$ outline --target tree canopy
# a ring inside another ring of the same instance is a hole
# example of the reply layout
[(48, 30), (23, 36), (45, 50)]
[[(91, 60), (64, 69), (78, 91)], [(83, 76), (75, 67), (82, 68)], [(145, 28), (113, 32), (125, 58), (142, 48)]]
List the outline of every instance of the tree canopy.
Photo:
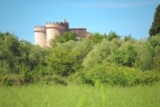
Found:
[(154, 20), (151, 27), (149, 31), (150, 36), (155, 36), (155, 35), (160, 33), (160, 5), (158, 5), (158, 6), (155, 13), (154, 18)]
[(80, 41), (75, 41), (75, 35), (71, 32), (66, 32), (60, 37), (54, 41), (56, 45), (52, 47), (44, 48), (37, 46), (32, 45), (30, 42), (24, 40), (20, 40), (12, 34), (8, 33), (0, 33), (0, 84), (11, 85), (26, 84), (30, 83), (39, 82), (50, 84), (56, 83), (61, 84), (74, 83), (81, 84), (89, 84), (94, 85), (98, 81), (105, 84), (117, 85), (124, 85), (147, 84), (155, 82), (160, 80), (160, 36), (155, 36), (151, 37), (147, 40), (136, 40), (129, 36), (129, 37), (123, 39), (114, 32), (108, 34), (103, 34), (95, 33), (91, 38), (87, 38)]

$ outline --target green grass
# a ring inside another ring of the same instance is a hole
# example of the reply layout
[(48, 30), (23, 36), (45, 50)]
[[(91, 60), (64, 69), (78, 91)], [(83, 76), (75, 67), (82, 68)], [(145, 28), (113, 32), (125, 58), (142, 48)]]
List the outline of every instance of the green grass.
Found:
[(149, 86), (139, 86), (127, 87), (99, 86), (95, 87), (89, 86), (83, 86), (85, 85), (80, 86), (76, 85), (77, 86), (57, 86), (59, 85), (53, 86), (39, 85), (19, 86), (11, 86), (13, 87), (1, 86), (0, 89), (0, 107), (160, 107), (160, 84), (155, 84), (157, 85)]

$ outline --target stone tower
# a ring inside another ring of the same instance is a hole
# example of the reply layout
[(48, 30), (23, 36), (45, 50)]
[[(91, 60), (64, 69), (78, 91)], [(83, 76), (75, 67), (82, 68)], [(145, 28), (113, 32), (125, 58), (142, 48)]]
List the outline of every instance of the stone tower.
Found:
[(56, 36), (60, 36), (62, 34), (66, 31), (70, 31), (75, 32), (76, 36), (77, 41), (78, 40), (82, 40), (86, 34), (86, 29), (84, 28), (69, 28), (69, 23), (64, 20), (64, 22), (49, 22), (45, 24), (47, 25), (43, 26), (38, 26), (34, 27), (34, 33), (35, 41), (35, 45), (39, 45), (41, 47), (47, 47), (51, 46), (51, 42), (54, 38), (55, 39)]
[(60, 35), (66, 31), (68, 30), (68, 23), (66, 22), (49, 22), (47, 23), (46, 24), (46, 45), (49, 46), (50, 46), (51, 40), (55, 38), (55, 37)]
[(34, 29), (35, 45), (38, 45), (42, 47), (46, 47), (46, 27), (44, 26), (35, 26)]

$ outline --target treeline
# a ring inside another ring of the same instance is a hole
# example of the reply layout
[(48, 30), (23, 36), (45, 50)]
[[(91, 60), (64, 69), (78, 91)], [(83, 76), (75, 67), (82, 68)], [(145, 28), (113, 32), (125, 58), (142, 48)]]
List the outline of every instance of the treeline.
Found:
[(75, 34), (72, 32), (65, 32), (63, 35), (59, 36), (54, 40), (52, 42), (52, 47), (44, 48), (37, 46), (32, 45), (30, 42), (18, 39), (17, 37), (12, 34), (8, 33), (0, 33), (0, 84), (11, 85), (20, 85), (33, 83), (52, 84), (61, 84), (65, 85), (70, 84), (87, 84), (94, 85), (98, 83), (113, 85), (130, 86), (140, 84), (151, 84), (156, 82), (160, 80), (160, 35), (158, 35), (151, 37), (146, 40), (137, 40), (132, 38), (131, 36), (121, 37), (114, 32), (110, 32), (109, 34), (104, 34), (94, 33), (89, 36), (81, 41), (76, 41)]

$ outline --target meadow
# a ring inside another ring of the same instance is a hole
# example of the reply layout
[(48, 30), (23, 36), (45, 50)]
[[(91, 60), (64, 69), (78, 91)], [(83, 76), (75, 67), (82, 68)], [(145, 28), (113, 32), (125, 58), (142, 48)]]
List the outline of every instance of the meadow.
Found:
[(112, 86), (106, 86), (98, 85), (94, 86), (82, 85), (70, 85), (66, 86), (58, 85), (35, 85), (31, 84), (33, 85), (23, 86), (10, 86), (12, 87), (5, 86), (1, 86), (0, 89), (0, 107), (159, 107), (160, 103), (160, 84), (150, 85), (141, 85), (128, 87)]

